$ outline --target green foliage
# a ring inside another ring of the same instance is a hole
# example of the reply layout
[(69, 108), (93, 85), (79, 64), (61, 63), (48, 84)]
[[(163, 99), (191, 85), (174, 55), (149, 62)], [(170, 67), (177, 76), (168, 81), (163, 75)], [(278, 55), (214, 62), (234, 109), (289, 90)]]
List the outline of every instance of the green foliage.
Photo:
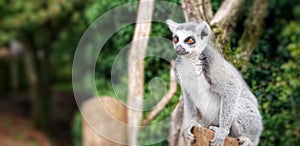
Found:
[(213, 0), (215, 1), (211, 1), (212, 8), (214, 15), (216, 13), (218, 9), (221, 5), (222, 4), (222, 0)]
[[(300, 131), (299, 127), (300, 119), (299, 109), (300, 101), (299, 97), (300, 93), (300, 73), (299, 75), (300, 68), (299, 66), (300, 48), (299, 44), (300, 40), (300, 32), (299, 34), (300, 23), (295, 21), (289, 21), (293, 18), (291, 13), (281, 12), (281, 9), (291, 9), (292, 6), (287, 2), (280, 2), (273, 0), (275, 1), (271, 1), (266, 22), (265, 32), (253, 54), (247, 71), (243, 74), (252, 90), (259, 100), (260, 106), (260, 111), (262, 112), (264, 124), (264, 130), (262, 134), (260, 145), (300, 145)], [(296, 5), (294, 9), (298, 9)]]
[(73, 115), (75, 115), (73, 119), (72, 128), (72, 134), (74, 146), (82, 146), (82, 118), (83, 118), (80, 113), (81, 112), (77, 112)]
[[(265, 27), (264, 32), (252, 56), (247, 70), (243, 75), (252, 91), (256, 95), (260, 105), (260, 110), (263, 116), (264, 126), (260, 145), (300, 145), (300, 117), (299, 113), (300, 109), (300, 66), (300, 24), (299, 20), (300, 16), (300, 6), (299, 2), (293, 1), (270, 0), (270, 5), (266, 14)], [(107, 0), (87, 1), (79, 1), (53, 0), (46, 3), (42, 1), (29, 2), (25, 1), (11, 1), (7, 3), (0, 1), (0, 45), (6, 44), (10, 40), (14, 38), (32, 38), (34, 48), (47, 48), (51, 63), (51, 78), (56, 87), (69, 90), (71, 83), (72, 65), (73, 57), (77, 43), (85, 30), (90, 24), (105, 12), (128, 2), (134, 2), (137, 0), (127, 0), (111, 1)], [(124, 47), (130, 43), (132, 39), (134, 28), (133, 24), (119, 30), (107, 41), (98, 58), (96, 69), (96, 85), (100, 95), (106, 95), (115, 96), (111, 83), (111, 69), (116, 57)], [(163, 96), (160, 94), (151, 94), (157, 88), (151, 88), (151, 82), (156, 82), (163, 86), (167, 86), (169, 82), (169, 63), (165, 60), (154, 57), (145, 58), (145, 99), (153, 98), (156, 102)], [(152, 25), (151, 36), (170, 38), (171, 34), (166, 25), (155, 21)], [(158, 123), (169, 116), (178, 101), (180, 90), (173, 99), (151, 124)], [(238, 21), (238, 25), (231, 41), (231, 49), (235, 50), (239, 39), (244, 28), (244, 20), (249, 12), (245, 12)], [(75, 145), (81, 145), (81, 117), (77, 112), (73, 122), (73, 135)], [(140, 133), (140, 138), (146, 141), (149, 136), (158, 138), (169, 125), (162, 126), (164, 127), (153, 126), (150, 133)], [(171, 18), (175, 18), (179, 17), (183, 14), (167, 12), (163, 7), (157, 6), (157, 11), (169, 13)], [(215, 13), (217, 9), (221, 4), (222, 0), (212, 1), (213, 10)], [(127, 88), (126, 84), (122, 84), (122, 93), (127, 96)], [(122, 20), (127, 18), (122, 16), (114, 16), (111, 20)], [(148, 48), (154, 50), (158, 47), (169, 47), (157, 44)], [(116, 72), (125, 74), (124, 68), (116, 68)], [(118, 80), (123, 83), (127, 82), (126, 78), (122, 77)], [(244, 2), (247, 6), (251, 5), (252, 1), (246, 0)], [(167, 141), (164, 141), (154, 145), (167, 145)], [(131, 7), (132, 12), (136, 11), (137, 5)], [(144, 111), (144, 118), (148, 115), (150, 111)], [(159, 76), (163, 81), (152, 79)], [(159, 14), (154, 14), (154, 18), (159, 18)], [(179, 0), (170, 1), (179, 4)], [(115, 25), (117, 28), (120, 24), (116, 21)], [(0, 68), (7, 69), (7, 66), (1, 66)], [(128, 63), (124, 60), (123, 64)]]

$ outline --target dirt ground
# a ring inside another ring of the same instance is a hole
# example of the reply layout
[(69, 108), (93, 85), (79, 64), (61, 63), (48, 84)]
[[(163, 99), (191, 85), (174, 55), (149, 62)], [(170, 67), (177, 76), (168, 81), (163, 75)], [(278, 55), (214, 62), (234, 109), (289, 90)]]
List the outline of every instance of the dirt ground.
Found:
[[(60, 112), (60, 117), (54, 117), (59, 120), (54, 121), (51, 126), (52, 134), (51, 138), (46, 134), (39, 130), (38, 130), (31, 125), (29, 112), (30, 108), (28, 101), (20, 100), (19, 99), (15, 100), (2, 100), (1, 98), (0, 103), (0, 146), (72, 146), (72, 140), (70, 132), (70, 125), (71, 125), (70, 121), (66, 122), (64, 119), (64, 124), (60, 124), (61, 117), (66, 117), (67, 113), (70, 118), (68, 120), (70, 119), (72, 115), (70, 111), (65, 113)], [(65, 101), (62, 102), (56, 99), (56, 102), (59, 104), (66, 104)], [(61, 107), (66, 107), (65, 105)]]
[(50, 146), (52, 145), (50, 141), (46, 136), (45, 134), (39, 131), (32, 127), (28, 119), (14, 114), (4, 113), (1, 112), (0, 115), (0, 145), (3, 146)]
[(0, 146), (50, 146), (52, 145), (50, 141), (45, 134), (40, 131), (35, 129), (30, 123), (26, 109), (19, 103), (15, 100), (5, 100), (0, 102)]

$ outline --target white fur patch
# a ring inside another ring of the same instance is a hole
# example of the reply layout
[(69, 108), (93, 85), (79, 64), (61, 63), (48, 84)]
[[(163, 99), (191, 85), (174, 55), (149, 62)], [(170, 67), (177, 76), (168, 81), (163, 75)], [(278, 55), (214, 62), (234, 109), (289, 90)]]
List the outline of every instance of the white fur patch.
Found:
[(199, 69), (200, 67), (196, 67), (196, 63), (190, 60), (183, 57), (180, 58), (182, 58), (181, 63), (179, 63), (176, 67), (177, 70), (180, 78), (181, 84), (180, 82), (182, 89), (183, 87), (183, 92), (187, 92), (188, 96), (193, 103), (191, 103), (197, 106), (196, 108), (201, 111), (202, 117), (201, 124), (210, 125), (214, 125), (218, 124), (219, 121), (214, 121), (219, 118), (214, 116), (215, 115), (220, 115), (218, 114), (220, 107), (220, 101), (218, 96), (210, 90), (210, 85), (205, 78), (201, 69)]

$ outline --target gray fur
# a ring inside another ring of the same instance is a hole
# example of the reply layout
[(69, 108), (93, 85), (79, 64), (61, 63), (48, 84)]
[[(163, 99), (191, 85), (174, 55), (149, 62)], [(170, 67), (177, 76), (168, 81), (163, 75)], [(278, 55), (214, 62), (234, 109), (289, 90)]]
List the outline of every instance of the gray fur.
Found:
[[(214, 137), (211, 141), (211, 145), (220, 146), (224, 144), (225, 137), (230, 134), (240, 139), (241, 145), (258, 145), (261, 132), (263, 128), (261, 116), (258, 109), (258, 104), (255, 96), (253, 95), (237, 69), (224, 59), (224, 57), (208, 44), (209, 37), (211, 33), (209, 26), (205, 21), (199, 24), (195, 23), (188, 23), (178, 24), (171, 20), (168, 20), (167, 22), (171, 31), (178, 36), (180, 41), (174, 45), (174, 49), (179, 45), (188, 53), (184, 54), (178, 54), (175, 65), (175, 70), (176, 78), (182, 89), (182, 93), (184, 105), (183, 134), (185, 138), (193, 141), (195, 138), (191, 131), (192, 126), (208, 127), (216, 132)], [(187, 36), (193, 36), (196, 41), (195, 46), (193, 47), (181, 41)]]
[(197, 23), (189, 22), (184, 25), (180, 25), (177, 29), (178, 30), (182, 30), (191, 31), (195, 32), (197, 28), (196, 26), (198, 25), (194, 25)]
[(206, 80), (209, 84), (212, 84), (210, 74), (210, 66), (206, 56), (207, 56), (205, 53), (205, 51), (203, 52), (199, 55), (199, 63), (200, 61), (199, 67), (203, 67), (201, 69), (203, 72), (203, 74)]

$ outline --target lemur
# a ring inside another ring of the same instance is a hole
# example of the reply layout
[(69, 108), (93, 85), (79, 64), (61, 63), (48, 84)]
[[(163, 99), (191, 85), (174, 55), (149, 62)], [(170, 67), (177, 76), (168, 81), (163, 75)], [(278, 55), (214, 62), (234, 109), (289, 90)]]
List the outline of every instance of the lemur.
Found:
[(182, 89), (182, 94), (184, 105), (183, 125), (182, 129), (183, 136), (190, 141), (194, 141), (195, 137), (191, 131), (192, 127), (196, 126), (209, 128), (215, 132), (214, 138), (210, 141), (212, 146), (222, 146), (227, 135), (230, 135), (239, 139), (239, 145), (246, 146), (251, 146), (258, 145), (260, 136), (263, 129), (262, 118), (258, 109), (258, 103), (256, 98), (252, 93), (237, 69), (227, 61), (224, 58), (219, 52), (209, 45), (209, 38), (212, 32), (209, 25), (204, 20), (202, 23), (188, 22), (179, 24), (169, 19), (166, 22), (173, 35), (173, 41), (174, 49), (177, 54), (175, 65), (175, 72), (176, 78)]

